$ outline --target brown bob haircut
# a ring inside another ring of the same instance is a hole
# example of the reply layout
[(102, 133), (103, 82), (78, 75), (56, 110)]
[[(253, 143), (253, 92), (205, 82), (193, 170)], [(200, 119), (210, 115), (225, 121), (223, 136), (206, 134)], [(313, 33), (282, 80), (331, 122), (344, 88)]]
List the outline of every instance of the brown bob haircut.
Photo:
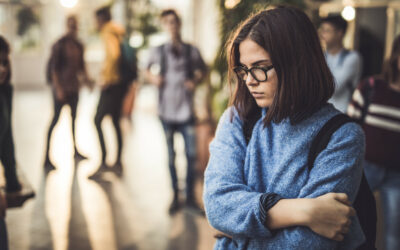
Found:
[[(7, 57), (7, 58), (9, 58), (8, 55), (11, 53), (9, 43), (7, 41), (4, 37), (0, 35), (0, 53), (3, 53), (7, 55)], [(11, 65), (9, 59), (8, 59), (7, 59), (8, 68), (8, 73), (5, 79), (5, 84), (9, 84), (11, 79)]]
[(237, 110), (240, 117), (243, 121), (249, 120), (254, 112), (260, 109), (248, 89), (245, 82), (234, 76), (233, 68), (240, 65), (240, 59), (239, 46), (241, 42), (248, 38), (255, 42), (269, 53), (272, 63), (277, 74), (278, 84), (274, 99), (264, 119), (264, 126), (272, 122), (280, 123), (283, 119), (289, 118), (292, 124), (298, 123), (308, 117), (326, 103), (334, 91), (334, 82), (333, 77), (327, 65), (315, 28), (305, 13), (293, 7), (279, 6), (273, 9), (261, 11), (251, 16), (241, 24), (233, 34), (228, 45), (227, 53), (229, 69), (229, 76), (231, 87), (233, 79), (237, 83), (230, 102)]
[(388, 61), (384, 67), (383, 74), (384, 79), (389, 83), (391, 83), (397, 81), (400, 77), (400, 73), (398, 67), (398, 60), (400, 56), (400, 35), (398, 35), (394, 40), (393, 42), (392, 49), (390, 57)]

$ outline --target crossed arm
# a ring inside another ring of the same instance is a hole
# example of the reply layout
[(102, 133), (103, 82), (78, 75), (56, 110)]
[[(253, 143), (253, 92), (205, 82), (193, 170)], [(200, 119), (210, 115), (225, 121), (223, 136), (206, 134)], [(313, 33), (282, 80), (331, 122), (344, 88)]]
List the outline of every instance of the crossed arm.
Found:
[[(271, 246), (283, 246), (295, 242), (299, 245), (308, 246), (312, 249), (321, 247), (328, 249), (336, 247), (336, 242), (331, 240), (341, 241), (350, 228), (350, 218), (354, 213), (349, 200), (354, 200), (361, 173), (361, 169), (356, 161), (361, 157), (361, 153), (351, 162), (341, 168), (336, 168), (330, 173), (321, 175), (321, 171), (325, 166), (336, 159), (332, 152), (344, 150), (351, 154), (358, 152), (359, 148), (349, 141), (341, 144), (341, 149), (329, 147), (317, 157), (316, 164), (310, 174), (308, 183), (302, 189), (297, 199), (282, 199), (271, 208), (268, 212), (266, 221), (260, 220), (259, 201), (262, 194), (251, 189), (244, 183), (243, 168), (246, 145), (242, 137), (240, 122), (234, 120), (231, 124), (228, 117), (223, 117), (222, 126), (226, 127), (217, 130), (216, 141), (210, 146), (211, 156), (205, 176), (205, 185), (204, 198), (207, 216), (211, 225), (218, 230), (226, 234), (236, 237), (258, 238), (269, 239)], [(282, 229), (278, 230), (279, 234), (273, 234), (271, 230)], [(228, 130), (238, 130), (231, 133), (224, 133)], [(352, 182), (355, 188), (350, 187)]]

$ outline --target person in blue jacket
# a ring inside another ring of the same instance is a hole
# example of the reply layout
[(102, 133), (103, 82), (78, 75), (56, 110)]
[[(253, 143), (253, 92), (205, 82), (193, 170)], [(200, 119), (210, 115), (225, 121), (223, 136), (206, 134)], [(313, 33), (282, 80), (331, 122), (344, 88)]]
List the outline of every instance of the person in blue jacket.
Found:
[[(227, 52), (230, 75), (235, 85), (230, 106), (221, 117), (215, 137), (210, 146), (210, 158), (206, 171), (203, 197), (207, 218), (211, 226), (220, 231), (214, 249), (355, 249), (366, 240), (351, 204), (355, 199), (361, 180), (365, 141), (362, 129), (356, 123), (348, 123), (340, 127), (332, 136), (328, 145), (318, 156), (311, 170), (307, 168), (307, 156), (313, 139), (325, 123), (340, 112), (327, 102), (334, 92), (334, 80), (325, 60), (315, 28), (307, 16), (298, 9), (282, 6), (255, 14), (241, 24), (230, 40)], [(252, 113), (261, 108), (261, 118), (256, 122), (248, 144), (243, 132), (243, 123), (252, 119)]]

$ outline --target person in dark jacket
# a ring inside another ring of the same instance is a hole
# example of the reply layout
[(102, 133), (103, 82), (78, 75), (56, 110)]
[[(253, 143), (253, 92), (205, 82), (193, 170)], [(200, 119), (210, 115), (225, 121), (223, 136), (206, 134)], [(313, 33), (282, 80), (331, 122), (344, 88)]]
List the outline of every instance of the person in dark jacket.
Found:
[(10, 52), (10, 48), (8, 42), (0, 35), (0, 159), (4, 169), (6, 184), (5, 190), (7, 199), (18, 199), (23, 203), (25, 200), (33, 197), (34, 193), (28, 185), (22, 185), (17, 174), (12, 127), (11, 120), (12, 122), (12, 101), (13, 89), (10, 83), (11, 77), (11, 65), (9, 56)]
[(379, 202), (382, 209), (382, 220), (384, 223), (384, 234), (383, 239), (386, 250), (391, 250), (400, 249), (400, 137), (400, 36), (397, 36), (393, 43), (392, 52), (389, 60), (382, 75), (369, 77), (360, 82), (357, 88), (354, 92), (352, 100), (348, 108), (348, 113), (351, 117), (362, 120), (362, 124), (366, 138), (366, 152), (364, 166), (364, 171), (368, 182), (372, 190), (379, 192), (380, 196)]
[(47, 171), (56, 169), (50, 158), (50, 153), (51, 136), (54, 128), (58, 121), (63, 106), (67, 105), (70, 106), (72, 121), (72, 129), (74, 148), (74, 157), (78, 160), (86, 159), (86, 156), (79, 153), (76, 143), (75, 126), (75, 122), (81, 82), (87, 83), (91, 83), (87, 75), (83, 55), (84, 57), (84, 47), (77, 37), (78, 27), (78, 22), (76, 16), (69, 16), (67, 19), (67, 33), (58, 40), (53, 46), (48, 66), (48, 80), (51, 84), (53, 92), (54, 112), (53, 117), (48, 132), (44, 166)]

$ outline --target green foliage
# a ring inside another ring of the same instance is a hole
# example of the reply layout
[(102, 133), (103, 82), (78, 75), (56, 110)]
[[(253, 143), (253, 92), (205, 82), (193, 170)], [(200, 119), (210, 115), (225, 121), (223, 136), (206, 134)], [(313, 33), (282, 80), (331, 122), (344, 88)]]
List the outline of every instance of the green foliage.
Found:
[(158, 32), (159, 28), (157, 22), (158, 17), (159, 13), (158, 9), (153, 6), (150, 0), (134, 1), (136, 0), (125, 0), (126, 4), (126, 17), (128, 21), (127, 24), (127, 33), (131, 35), (131, 32), (137, 32), (142, 34), (144, 40), (143, 45), (138, 49), (143, 48), (148, 46), (148, 38), (153, 34)]

